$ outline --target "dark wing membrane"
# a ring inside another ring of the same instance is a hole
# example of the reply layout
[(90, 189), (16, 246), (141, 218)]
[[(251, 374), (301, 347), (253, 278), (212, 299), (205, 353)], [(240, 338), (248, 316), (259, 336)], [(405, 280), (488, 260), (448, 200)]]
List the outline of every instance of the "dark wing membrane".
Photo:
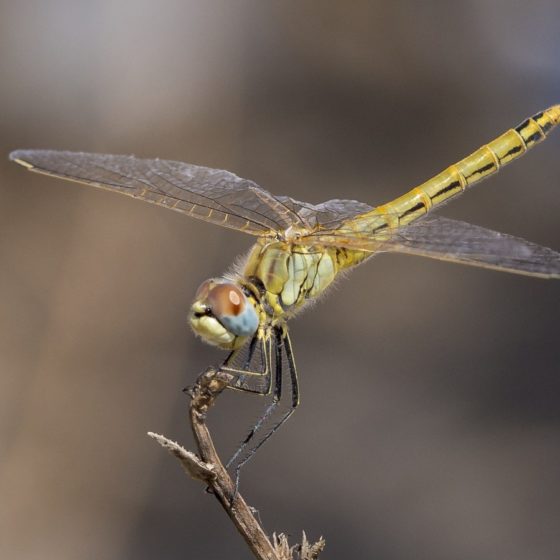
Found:
[(156, 159), (140, 159), (133, 156), (111, 155), (45, 150), (20, 150), (10, 153), (11, 159), (36, 172), (74, 181), (117, 192), (178, 211), (199, 219), (259, 236), (268, 235), (283, 231), (293, 225), (306, 228), (306, 222), (298, 215), (297, 210), (252, 182), (227, 171), (208, 168), (179, 162)]
[(308, 244), (310, 238), (315, 243), (324, 245), (339, 246), (362, 251), (381, 252), (398, 252), (428, 257), (458, 263), (544, 278), (560, 278), (560, 253), (553, 250), (510, 235), (497, 232), (475, 225), (442, 217), (433, 217), (423, 219), (398, 229), (381, 231), (379, 235), (367, 236), (358, 235), (347, 229), (341, 229), (303, 238), (300, 242)]

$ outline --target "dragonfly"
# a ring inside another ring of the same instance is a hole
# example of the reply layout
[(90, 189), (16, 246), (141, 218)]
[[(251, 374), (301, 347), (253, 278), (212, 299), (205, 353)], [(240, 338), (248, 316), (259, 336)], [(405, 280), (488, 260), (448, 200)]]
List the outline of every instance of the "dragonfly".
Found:
[(542, 278), (560, 278), (560, 253), (522, 239), (467, 223), (433, 215), (431, 211), (459, 195), (475, 183), (493, 174), (543, 140), (560, 121), (560, 104), (534, 115), (395, 200), (376, 207), (353, 200), (333, 199), (316, 205), (284, 196), (276, 196), (252, 182), (227, 171), (160, 159), (140, 159), (133, 156), (113, 155), (46, 150), (16, 150), (9, 155), (12, 160), (35, 172), (116, 192), (177, 211), (210, 223), (252, 235), (257, 239), (246, 257), (221, 277), (204, 281), (197, 291), (188, 315), (192, 329), (203, 340), (229, 352), (218, 370), (228, 373), (230, 388), (269, 397), (263, 413), (227, 464), (235, 474), (237, 488), (241, 468), (293, 413), (299, 403), (298, 379), (287, 322), (324, 293), (342, 273), (383, 252), (404, 253)]

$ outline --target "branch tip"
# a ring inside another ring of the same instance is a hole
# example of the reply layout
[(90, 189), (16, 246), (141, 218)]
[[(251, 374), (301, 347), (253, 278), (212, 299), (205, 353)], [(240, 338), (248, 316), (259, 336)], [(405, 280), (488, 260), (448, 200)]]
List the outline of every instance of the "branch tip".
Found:
[(310, 544), (304, 531), (302, 537), (302, 543), (300, 544), (290, 546), (286, 535), (282, 533), (278, 534), (274, 533), (272, 539), (274, 549), (280, 560), (316, 560), (325, 547), (325, 541), (322, 536), (316, 543)]
[(181, 463), (183, 467), (190, 476), (195, 479), (207, 483), (216, 478), (215, 467), (213, 464), (204, 462), (194, 453), (187, 450), (176, 442), (169, 439), (162, 435), (151, 432), (147, 435), (156, 441), (178, 459)]

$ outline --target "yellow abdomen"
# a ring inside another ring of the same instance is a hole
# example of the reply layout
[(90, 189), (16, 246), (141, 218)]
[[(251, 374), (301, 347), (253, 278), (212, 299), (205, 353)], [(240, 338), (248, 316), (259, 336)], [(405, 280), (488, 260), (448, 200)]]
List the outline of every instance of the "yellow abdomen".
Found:
[(499, 170), (502, 166), (519, 157), (546, 137), (551, 130), (560, 123), (560, 105), (556, 105), (546, 110), (538, 113), (524, 121), (515, 128), (509, 130), (463, 159), (447, 168), (437, 175), (398, 198), (388, 203), (349, 221), (344, 226), (356, 232), (373, 234), (384, 227), (394, 228), (405, 225), (424, 215), (432, 208), (439, 205), (464, 191), (468, 187)]

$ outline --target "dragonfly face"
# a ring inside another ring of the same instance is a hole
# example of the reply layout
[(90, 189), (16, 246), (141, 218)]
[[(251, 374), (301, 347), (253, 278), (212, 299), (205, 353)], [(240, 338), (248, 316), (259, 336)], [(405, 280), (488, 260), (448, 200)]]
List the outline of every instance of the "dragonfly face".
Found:
[(242, 346), (248, 338), (254, 335), (259, 325), (259, 317), (253, 304), (238, 285), (224, 279), (209, 279), (202, 283), (195, 295), (195, 300), (191, 307), (189, 318), (191, 326), (196, 334), (200, 336), (205, 342), (226, 349), (233, 350)]

